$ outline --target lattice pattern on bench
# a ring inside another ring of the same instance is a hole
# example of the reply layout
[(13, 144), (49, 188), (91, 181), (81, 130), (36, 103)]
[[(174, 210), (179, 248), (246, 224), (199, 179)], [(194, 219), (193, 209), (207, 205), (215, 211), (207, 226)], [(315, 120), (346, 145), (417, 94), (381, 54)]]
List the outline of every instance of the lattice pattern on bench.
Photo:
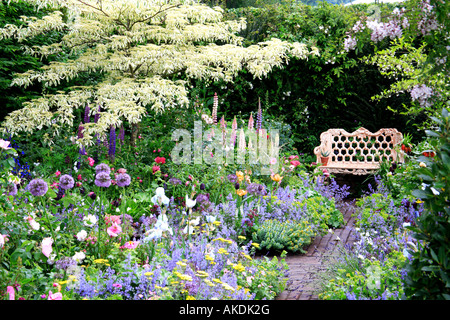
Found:
[(321, 145), (313, 150), (317, 157), (317, 161), (320, 163), (321, 151), (325, 151), (329, 152), (329, 160), (326, 167), (329, 173), (349, 173), (358, 175), (371, 173), (375, 171), (379, 168), (379, 164), (384, 160), (400, 162), (403, 162), (403, 153), (397, 152), (396, 148), (403, 140), (402, 134), (395, 129), (390, 128), (386, 129), (381, 129), (377, 132), (373, 133), (364, 128), (361, 128), (351, 133), (341, 129), (330, 129), (320, 135)]

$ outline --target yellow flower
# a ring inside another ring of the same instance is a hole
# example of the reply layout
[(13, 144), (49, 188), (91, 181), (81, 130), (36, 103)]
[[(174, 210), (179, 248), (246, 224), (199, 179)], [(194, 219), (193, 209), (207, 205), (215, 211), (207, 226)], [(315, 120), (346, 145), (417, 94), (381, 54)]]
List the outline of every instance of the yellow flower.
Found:
[(185, 267), (187, 266), (186, 263), (182, 262), (183, 261), (178, 261), (176, 264), (180, 266)]
[(97, 259), (93, 261), (94, 263), (99, 264), (105, 264), (109, 261), (105, 259)]
[(240, 190), (236, 190), (236, 193), (240, 196), (242, 197), (243, 196), (247, 194), (247, 192), (248, 191), (244, 190), (238, 189)]
[(419, 165), (421, 167), (426, 167), (427, 166), (424, 162), (420, 162)]
[(214, 282), (221, 284), (223, 283), (220, 279), (214, 278), (213, 281)]
[(143, 274), (148, 277), (149, 277), (153, 275), (155, 273), (153, 272), (147, 272)]
[(276, 175), (271, 175), (271, 179), (276, 182), (279, 183), (280, 183), (283, 178), (283, 177), (278, 174), (274, 174)]
[(243, 172), (239, 171), (236, 171), (236, 175), (238, 179), (239, 182), (242, 182), (244, 180), (244, 176)]
[(224, 248), (220, 248), (218, 251), (218, 253), (228, 255), (229, 253)]
[(209, 275), (208, 273), (202, 270), (198, 270), (196, 274), (197, 276), (202, 277), (208, 277)]
[(256, 248), (260, 248), (260, 245), (257, 243), (252, 242), (252, 244), (250, 244)]
[(196, 298), (192, 296), (188, 295), (186, 298), (186, 300), (196, 300)]
[(239, 238), (237, 239), (245, 240), (246, 238), (247, 237), (241, 235), (237, 237)]

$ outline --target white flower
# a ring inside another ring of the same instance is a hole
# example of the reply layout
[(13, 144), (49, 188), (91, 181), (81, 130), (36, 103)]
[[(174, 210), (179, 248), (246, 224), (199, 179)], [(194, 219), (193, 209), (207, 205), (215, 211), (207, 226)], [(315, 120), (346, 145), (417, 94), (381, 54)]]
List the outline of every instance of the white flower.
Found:
[(81, 230), (81, 231), (77, 233), (76, 237), (78, 241), (83, 241), (85, 240), (87, 236), (87, 232), (85, 230)]
[(74, 254), (73, 259), (79, 263), (83, 261), (84, 260), (86, 256), (85, 256), (84, 252), (81, 251)]
[(433, 194), (437, 196), (438, 195), (441, 193), (436, 189), (433, 187), (432, 187), (430, 188)]
[(411, 225), (410, 223), (405, 223), (407, 222), (403, 223), (403, 228), (407, 227)]
[(214, 223), (216, 221), (216, 217), (211, 215), (208, 215), (204, 218), (206, 218), (207, 223)]
[(191, 208), (195, 206), (196, 202), (196, 200), (193, 200), (189, 199), (187, 195), (186, 196), (186, 206), (187, 208)]
[(98, 219), (93, 215), (89, 214), (89, 215), (83, 218), (83, 223), (85, 226), (92, 227), (97, 223)]
[(149, 230), (146, 234), (146, 238), (144, 238), (144, 242), (151, 240), (155, 240), (160, 238), (162, 237), (164, 232), (167, 232), (173, 235), (173, 229), (169, 227), (167, 215), (165, 214), (161, 214), (158, 218), (156, 223), (155, 224), (153, 229)]
[(5, 243), (4, 237), (1, 233), (0, 236), (0, 248), (4, 248), (3, 247)]
[(164, 188), (160, 187), (158, 187), (155, 192), (155, 196), (152, 197), (151, 200), (155, 205), (161, 203), (167, 206), (170, 202), (170, 200), (165, 194)]
[(33, 219), (32, 219), (30, 220), (29, 221), (30, 225), (32, 229), (37, 230), (39, 230), (40, 226), (40, 224)]

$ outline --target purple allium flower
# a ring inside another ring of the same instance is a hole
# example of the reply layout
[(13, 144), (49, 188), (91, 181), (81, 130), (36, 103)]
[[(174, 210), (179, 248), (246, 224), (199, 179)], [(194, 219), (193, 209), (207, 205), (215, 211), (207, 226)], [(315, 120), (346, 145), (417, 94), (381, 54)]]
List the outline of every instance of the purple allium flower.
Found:
[(62, 175), (59, 181), (60, 183), (60, 187), (65, 190), (70, 189), (74, 187), (74, 180), (70, 175), (66, 174), (64, 175)]
[(129, 175), (125, 173), (122, 173), (118, 175), (116, 179), (117, 185), (120, 187), (124, 187), (130, 185), (131, 179)]
[(102, 172), (104, 172), (108, 174), (109, 175), (111, 171), (110, 167), (107, 165), (103, 163), (100, 164), (99, 164), (95, 167), (96, 173), (97, 174), (98, 174)]
[(18, 189), (17, 191), (17, 186), (13, 183), (11, 183), (7, 185), (6, 190), (6, 194), (9, 196), (13, 196), (17, 195)]
[(101, 187), (109, 187), (111, 184), (111, 179), (109, 174), (105, 172), (101, 172), (96, 175), (95, 180), (94, 182), (96, 186)]
[(31, 180), (27, 187), (30, 192), (31, 192), (33, 196), (41, 196), (45, 194), (48, 190), (48, 186), (46, 182), (42, 179), (39, 178)]

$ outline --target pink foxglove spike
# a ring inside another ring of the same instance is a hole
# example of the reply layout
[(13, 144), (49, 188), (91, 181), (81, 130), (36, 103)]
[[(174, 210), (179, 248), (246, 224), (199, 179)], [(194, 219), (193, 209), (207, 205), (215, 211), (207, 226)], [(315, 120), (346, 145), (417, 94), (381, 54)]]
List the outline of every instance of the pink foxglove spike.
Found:
[(240, 131), (239, 144), (239, 150), (244, 150), (246, 146), (245, 138), (245, 134), (243, 129), (242, 127)]
[(260, 100), (258, 97), (258, 108), (256, 124), (257, 131), (261, 130), (262, 128), (262, 112)]
[(237, 121), (236, 116), (235, 116), (232, 123), (232, 129), (235, 129), (236, 131), (237, 127)]
[(213, 103), (213, 112), (212, 110), (213, 124), (216, 125), (217, 123), (217, 118), (218, 102), (218, 98), (217, 93), (215, 93)]
[(220, 121), (220, 127), (223, 129), (225, 129), (227, 125), (226, 124), (224, 117), (223, 115)]
[(251, 113), (248, 123), (248, 129), (253, 129), (254, 127), (254, 122), (253, 118), (252, 113)]

